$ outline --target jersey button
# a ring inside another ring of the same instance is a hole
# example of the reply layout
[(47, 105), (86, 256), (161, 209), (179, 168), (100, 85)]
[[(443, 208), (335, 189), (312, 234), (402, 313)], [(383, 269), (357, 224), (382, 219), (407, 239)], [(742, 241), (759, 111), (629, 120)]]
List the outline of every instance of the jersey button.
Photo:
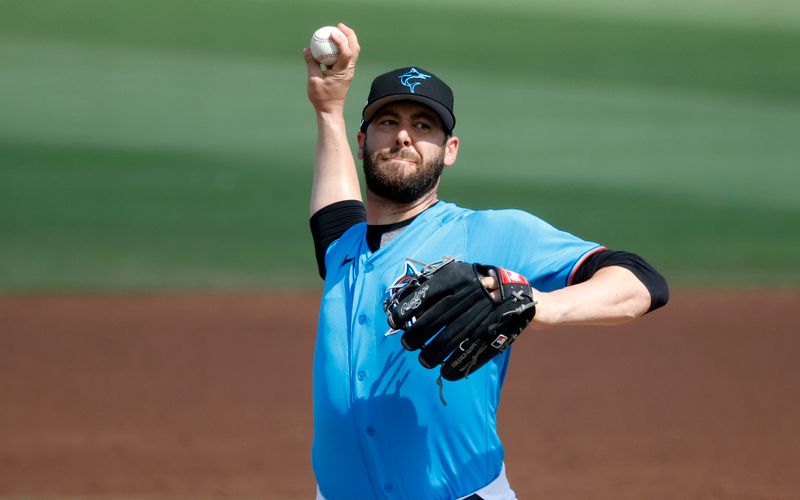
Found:
[(371, 263), (367, 263), (365, 266), (365, 271), (369, 273), (369, 272), (373, 271), (374, 268), (372, 264)]
[(357, 379), (360, 381), (361, 381), (365, 380), (367, 376), (365, 371), (361, 370), (362, 371), (358, 371), (357, 375)]
[(359, 324), (364, 325), (367, 321), (367, 316), (363, 314), (359, 315), (357, 320)]
[(392, 484), (387, 482), (388, 483), (385, 483), (383, 487), (385, 491), (385, 492), (390, 493), (393, 491), (393, 486)]
[(371, 437), (374, 436), (375, 432), (375, 430), (372, 426), (368, 426), (366, 429), (366, 434)]

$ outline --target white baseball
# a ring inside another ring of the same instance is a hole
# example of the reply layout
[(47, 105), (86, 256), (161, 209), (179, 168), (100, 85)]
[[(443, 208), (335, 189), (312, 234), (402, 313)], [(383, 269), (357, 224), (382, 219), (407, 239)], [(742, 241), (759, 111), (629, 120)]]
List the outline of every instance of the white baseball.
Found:
[(345, 45), (349, 46), (347, 39), (343, 32), (337, 28), (332, 26), (325, 26), (315, 31), (310, 40), (310, 50), (315, 60), (321, 64), (330, 66), (334, 64), (339, 54), (339, 49), (335, 42), (331, 37), (332, 32), (338, 33), (344, 41)]

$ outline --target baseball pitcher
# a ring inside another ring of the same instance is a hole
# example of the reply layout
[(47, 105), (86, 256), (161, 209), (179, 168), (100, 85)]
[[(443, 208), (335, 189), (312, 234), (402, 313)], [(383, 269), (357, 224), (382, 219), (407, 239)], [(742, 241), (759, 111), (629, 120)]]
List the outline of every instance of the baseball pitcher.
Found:
[[(318, 130), (311, 195), (311, 226), (320, 274), (326, 280), (320, 309), (313, 370), (314, 418), (313, 466), (318, 486), (317, 499), (467, 499), (503, 500), (516, 498), (506, 478), (503, 447), (496, 430), (496, 413), (514, 342), (531, 330), (569, 324), (616, 324), (628, 322), (667, 303), (668, 291), (664, 278), (638, 255), (609, 249), (555, 228), (532, 214), (517, 210), (473, 210), (440, 200), (437, 192), (445, 169), (455, 165), (461, 144), (455, 132), (454, 96), (451, 87), (426, 68), (407, 66), (378, 75), (372, 82), (357, 135), (357, 158), (362, 161), (367, 197), (363, 202), (354, 157), (349, 146), (343, 112), (360, 49), (355, 31), (340, 23), (341, 34), (332, 35), (339, 53), (332, 65), (321, 66), (306, 48), (308, 96), (315, 110)], [(488, 179), (502, 165), (486, 165)], [(487, 188), (503, 189), (487, 180)]]

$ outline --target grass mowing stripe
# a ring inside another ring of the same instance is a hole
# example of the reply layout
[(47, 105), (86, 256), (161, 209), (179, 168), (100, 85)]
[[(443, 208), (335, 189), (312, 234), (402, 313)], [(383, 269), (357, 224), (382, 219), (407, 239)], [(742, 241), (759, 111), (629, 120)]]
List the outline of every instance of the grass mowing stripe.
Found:
[[(0, 145), (0, 152), (17, 167), (3, 170), (0, 180), (0, 231), (0, 289), (5, 291), (58, 290), (117, 290), (263, 287), (281, 285), (318, 285), (306, 212), (307, 197), (296, 196), (307, 188), (309, 179), (287, 177), (276, 183), (269, 174), (246, 163), (199, 156), (112, 150), (22, 148), (17, 145)], [(740, 276), (765, 282), (795, 284), (800, 271), (794, 250), (800, 245), (800, 233), (792, 230), (800, 211), (716, 205), (703, 200), (610, 188), (589, 188), (559, 183), (514, 183), (502, 186), (502, 202), (486, 180), (472, 181), (447, 174), (441, 197), (475, 207), (518, 207), (532, 211), (560, 227), (610, 246), (640, 252), (666, 273), (692, 284), (715, 285), (721, 280), (735, 283)], [(37, 177), (24, 171), (36, 164)], [(713, 273), (711, 282), (697, 281)]]
[[(740, 0), (734, 3), (727, 0), (676, 0), (656, 2), (643, 2), (639, 0), (605, 0), (601, 3), (594, 0), (499, 0), (491, 3), (493, 11), (503, 10), (518, 13), (535, 13), (543, 11), (583, 17), (622, 19), (637, 21), (659, 19), (689, 24), (704, 25), (726, 25), (742, 27), (761, 27), (776, 29), (796, 30), (800, 25), (800, 5), (793, 0)], [(486, 9), (486, 0), (438, 0), (437, 5), (449, 5), (455, 8)], [(405, 5), (412, 8), (430, 5), (429, 0), (406, 0)], [(351, 2), (366, 5), (373, 5), (382, 0), (347, 0)], [(264, 3), (272, 0), (244, 0)]]
[(212, 55), (190, 55), (128, 47), (124, 48), (0, 37), (0, 58), (5, 71), (0, 77), (0, 94), (16, 97), (3, 105), (4, 119), (0, 121), (0, 137), (28, 142), (104, 144), (127, 148), (191, 150), (226, 154), (263, 155), (265, 143), (288, 145), (307, 142), (314, 129), (309, 117), (313, 113), (305, 98), (305, 66), (281, 61), (226, 58)]
[(266, 285), (274, 282), (311, 283), (314, 268), (302, 269), (314, 259), (307, 225), (307, 196), (298, 196), (310, 184), (310, 175), (275, 180), (273, 173), (245, 160), (183, 154), (106, 149), (24, 147), (17, 144), (0, 144), (0, 153), (10, 166), (0, 171), (0, 251), (0, 289), (139, 289), (143, 288)]
[(800, 127), (800, 106), (779, 105), (768, 101), (733, 98), (712, 93), (676, 91), (634, 86), (601, 86), (542, 80), (493, 79), (487, 76), (477, 77), (458, 72), (451, 76), (458, 82), (461, 102), (457, 132), (461, 137), (463, 153), (455, 168), (459, 174), (476, 179), (488, 176), (503, 182), (550, 182), (664, 191), (675, 196), (694, 196), (725, 204), (734, 202), (742, 205), (800, 208), (800, 201), (795, 187), (800, 180), (797, 162), (800, 152), (795, 136)]
[[(267, 56), (297, 61), (313, 27), (343, 18), (359, 30), (365, 57), (384, 62), (386, 69), (413, 63), (426, 67), (473, 67), (478, 74), (487, 72), (604, 82), (629, 82), (658, 86), (711, 89), (730, 92), (768, 95), (797, 101), (800, 87), (800, 66), (794, 63), (800, 42), (800, 31), (752, 27), (683, 24), (675, 20), (653, 19), (634, 20), (604, 19), (542, 10), (496, 10), (491, 7), (455, 9), (448, 5), (426, 4), (425, 15), (416, 17), (413, 25), (385, 22), (398, 14), (394, 5), (331, 4), (319, 2), (211, 2), (142, 0), (108, 2), (100, 0), (42, 1), (6, 0), (0, 33), (53, 40), (73, 40), (96, 44), (139, 46), (190, 53), (211, 53), (258, 58)], [(452, 50), (458, 42), (462, 49)]]

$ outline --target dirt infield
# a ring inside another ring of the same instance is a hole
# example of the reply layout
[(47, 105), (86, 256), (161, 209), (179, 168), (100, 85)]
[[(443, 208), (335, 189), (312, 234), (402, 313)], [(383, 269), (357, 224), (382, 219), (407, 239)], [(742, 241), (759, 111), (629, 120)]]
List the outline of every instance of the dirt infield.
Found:
[[(315, 485), (310, 466), (311, 420), (310, 379), (318, 294), (218, 294), (155, 296), (0, 297), (0, 496), (311, 499)], [(632, 325), (615, 328), (567, 328), (525, 336), (516, 346), (500, 412), (500, 430), (506, 444), (508, 476), (521, 499), (800, 499), (800, 335), (794, 315), (800, 308), (800, 292), (771, 293), (751, 292), (703, 293), (677, 291), (668, 307)]]

